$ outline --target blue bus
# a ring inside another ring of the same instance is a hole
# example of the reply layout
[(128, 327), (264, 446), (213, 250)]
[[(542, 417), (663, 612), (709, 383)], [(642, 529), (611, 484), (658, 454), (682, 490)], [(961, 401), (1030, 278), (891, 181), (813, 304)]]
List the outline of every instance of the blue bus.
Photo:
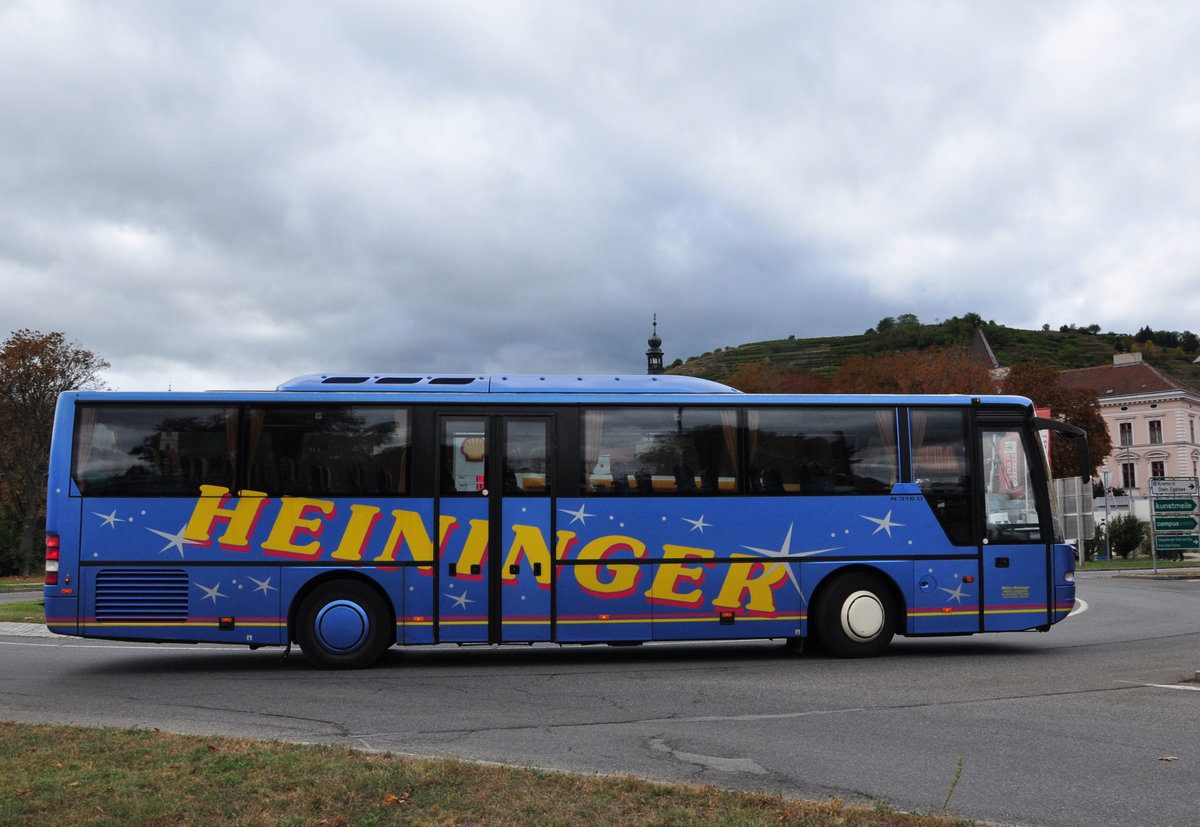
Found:
[(298, 647), (321, 668), (368, 667), (391, 645), (532, 643), (631, 644), (653, 641), (777, 639), (798, 650), (808, 639), (833, 657), (877, 656), (895, 636), (950, 635), (1048, 628), (1068, 615), (1075, 603), (1074, 550), (1064, 542), (1048, 473), (1042, 430), (1079, 441), (1087, 468), (1082, 431), (1036, 414), (1028, 399), (1002, 396), (749, 395), (710, 381), (678, 376), (320, 374), (300, 377), (269, 391), (181, 393), (68, 392), (58, 402), (49, 469), (45, 603), (48, 628), (59, 634), (136, 641), (179, 641)]

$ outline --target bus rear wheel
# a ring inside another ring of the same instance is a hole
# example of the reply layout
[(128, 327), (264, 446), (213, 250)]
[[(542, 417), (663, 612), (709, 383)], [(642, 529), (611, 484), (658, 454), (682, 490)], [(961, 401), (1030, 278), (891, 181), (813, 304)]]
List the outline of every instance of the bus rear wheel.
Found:
[(850, 573), (838, 577), (822, 592), (814, 608), (819, 646), (826, 654), (844, 658), (876, 656), (884, 651), (893, 637), (895, 624), (891, 594), (879, 578), (870, 574)]
[(390, 644), (393, 622), (385, 602), (374, 589), (363, 583), (351, 580), (336, 580), (319, 585), (302, 601), (296, 616), (295, 637), (305, 655), (318, 667), (326, 669), (350, 669), (367, 667), (374, 663)]

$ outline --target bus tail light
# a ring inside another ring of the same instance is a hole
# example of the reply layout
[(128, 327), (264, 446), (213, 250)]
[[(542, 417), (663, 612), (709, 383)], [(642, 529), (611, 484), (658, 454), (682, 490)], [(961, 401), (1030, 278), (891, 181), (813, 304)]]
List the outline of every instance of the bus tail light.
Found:
[(60, 539), (58, 535), (54, 534), (47, 534), (46, 539), (45, 570), (44, 584), (48, 586), (53, 586), (58, 585), (58, 579), (60, 548)]

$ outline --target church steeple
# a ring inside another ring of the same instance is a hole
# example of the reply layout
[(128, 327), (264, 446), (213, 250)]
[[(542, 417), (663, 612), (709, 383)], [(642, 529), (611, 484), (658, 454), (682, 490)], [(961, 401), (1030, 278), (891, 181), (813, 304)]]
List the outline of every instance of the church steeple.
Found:
[(662, 340), (657, 334), (657, 318), (655, 313), (653, 319), (653, 325), (652, 334), (648, 341), (649, 348), (646, 352), (647, 362), (647, 374), (650, 375), (664, 374), (663, 357), (663, 352), (661, 348)]

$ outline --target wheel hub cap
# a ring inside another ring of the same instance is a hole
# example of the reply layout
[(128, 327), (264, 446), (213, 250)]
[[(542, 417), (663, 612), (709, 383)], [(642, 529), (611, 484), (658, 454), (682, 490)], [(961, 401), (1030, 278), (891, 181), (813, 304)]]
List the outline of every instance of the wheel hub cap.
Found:
[(885, 621), (884, 606), (876, 595), (868, 591), (858, 591), (851, 594), (843, 604), (841, 615), (842, 627), (846, 634), (853, 639), (862, 642), (870, 641), (882, 632)]
[(369, 620), (363, 608), (357, 604), (346, 600), (338, 600), (325, 605), (317, 614), (315, 624), (316, 635), (326, 648), (339, 652), (351, 652), (363, 643), (369, 630)]

